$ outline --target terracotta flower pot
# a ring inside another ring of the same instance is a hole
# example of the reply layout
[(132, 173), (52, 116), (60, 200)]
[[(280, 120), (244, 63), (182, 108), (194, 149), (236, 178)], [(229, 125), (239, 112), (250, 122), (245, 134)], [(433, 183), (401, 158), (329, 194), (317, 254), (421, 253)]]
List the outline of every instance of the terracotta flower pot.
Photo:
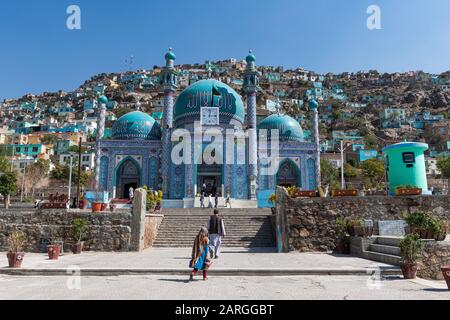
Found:
[(17, 253), (9, 252), (7, 253), (8, 265), (9, 263), (9, 268), (20, 268), (23, 260), (24, 258), (25, 253)]
[(347, 243), (346, 239), (336, 239), (335, 242), (335, 253), (340, 254), (348, 254), (350, 253), (348, 241)]
[(73, 244), (71, 248), (71, 249), (73, 253), (74, 254), (81, 254), (83, 247), (84, 243), (82, 242), (78, 242), (74, 244)]
[(415, 279), (417, 274), (417, 270), (418, 268), (417, 263), (401, 263), (400, 266), (405, 280), (406, 279)]
[(47, 248), (47, 252), (50, 260), (58, 260), (61, 252), (61, 245), (48, 245)]
[(93, 202), (92, 205), (92, 212), (101, 212), (102, 210), (102, 203)]
[(445, 266), (441, 267), (441, 270), (443, 274), (445, 280), (449, 290), (450, 290), (450, 266)]

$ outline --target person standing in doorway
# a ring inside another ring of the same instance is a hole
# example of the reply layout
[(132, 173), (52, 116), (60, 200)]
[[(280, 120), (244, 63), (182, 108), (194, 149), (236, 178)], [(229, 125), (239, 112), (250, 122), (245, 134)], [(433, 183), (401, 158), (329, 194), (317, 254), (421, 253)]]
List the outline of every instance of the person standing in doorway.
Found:
[(205, 198), (205, 194), (202, 190), (200, 197), (200, 204), (201, 208), (205, 208), (205, 204), (204, 202)]
[(131, 185), (128, 191), (129, 191), (129, 200), (132, 201), (134, 197), (134, 189)]
[(212, 199), (212, 194), (210, 193), (208, 197), (208, 208), (213, 208)]
[(232, 208), (231, 203), (231, 197), (229, 192), (228, 191), (227, 196), (225, 200), (225, 206), (228, 208)]
[(219, 212), (216, 208), (214, 211), (214, 215), (211, 216), (208, 223), (208, 229), (210, 237), (210, 245), (213, 250), (213, 258), (218, 259), (220, 255), (222, 237), (225, 237), (226, 233), (223, 219), (220, 215), (219, 217)]

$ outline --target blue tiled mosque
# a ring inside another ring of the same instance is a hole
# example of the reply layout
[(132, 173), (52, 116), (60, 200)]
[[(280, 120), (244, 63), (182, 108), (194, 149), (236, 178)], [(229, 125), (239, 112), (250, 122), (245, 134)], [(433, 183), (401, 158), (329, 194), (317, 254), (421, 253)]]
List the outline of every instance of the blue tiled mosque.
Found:
[[(222, 198), (229, 194), (232, 200), (246, 200), (265, 207), (269, 195), (274, 192), (277, 185), (290, 186), (297, 186), (304, 190), (315, 190), (320, 182), (320, 160), (318, 126), (318, 104), (314, 101), (310, 101), (313, 142), (306, 142), (300, 124), (293, 118), (278, 112), (267, 117), (257, 125), (256, 110), (256, 99), (259, 88), (259, 73), (255, 67), (256, 57), (250, 52), (246, 59), (247, 65), (244, 77), (243, 90), (246, 96), (246, 106), (238, 93), (226, 84), (213, 79), (199, 80), (181, 92), (175, 100), (174, 96), (178, 87), (177, 71), (174, 64), (176, 57), (173, 51), (169, 51), (165, 56), (166, 64), (161, 73), (160, 80), (161, 87), (164, 92), (164, 112), (161, 126), (149, 114), (139, 111), (130, 112), (117, 120), (112, 127), (112, 139), (103, 139), (98, 142), (97, 183), (100, 189), (110, 193), (111, 198), (127, 198), (129, 187), (136, 188), (146, 186), (155, 190), (162, 190), (164, 199), (162, 207), (175, 207), (186, 208), (195, 206), (195, 199), (204, 184), (209, 191), (214, 185)], [(200, 142), (195, 139), (196, 134), (206, 137), (211, 128), (219, 129), (222, 133), (237, 131), (247, 134), (244, 139), (235, 138), (233, 144), (226, 141), (209, 140), (204, 138)], [(172, 160), (175, 146), (181, 140), (172, 136), (181, 130), (187, 135), (190, 147), (178, 153), (185, 159), (190, 159), (188, 163), (176, 163)], [(275, 135), (274, 129), (278, 130), (278, 157), (276, 157), (277, 170), (267, 175), (263, 163), (267, 156), (276, 154), (272, 142)], [(201, 156), (205, 153), (223, 161), (212, 163)]]

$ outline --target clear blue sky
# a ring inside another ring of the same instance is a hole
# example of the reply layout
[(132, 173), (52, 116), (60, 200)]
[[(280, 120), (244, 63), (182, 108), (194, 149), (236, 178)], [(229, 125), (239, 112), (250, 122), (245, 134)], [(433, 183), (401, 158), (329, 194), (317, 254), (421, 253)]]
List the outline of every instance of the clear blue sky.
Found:
[[(122, 71), (126, 69), (125, 58), (135, 55), (135, 68), (150, 68), (163, 62), (163, 56), (169, 46), (173, 46), (178, 57), (177, 63), (203, 63), (206, 59), (244, 58), (249, 48), (253, 48), (259, 65), (284, 65), (287, 69), (299, 66), (322, 73), (376, 69), (385, 72), (416, 70), (439, 73), (450, 69), (450, 1), (446, 0), (284, 0), (133, 0), (126, 1), (97, 0), (17, 0), (0, 2), (0, 99), (18, 97), (26, 93), (41, 93), (45, 91), (72, 90), (96, 73)], [(66, 8), (71, 4), (80, 5), (82, 12), (82, 28), (79, 32), (66, 29)], [(382, 30), (369, 31), (366, 26), (367, 7), (374, 3), (381, 7)]]

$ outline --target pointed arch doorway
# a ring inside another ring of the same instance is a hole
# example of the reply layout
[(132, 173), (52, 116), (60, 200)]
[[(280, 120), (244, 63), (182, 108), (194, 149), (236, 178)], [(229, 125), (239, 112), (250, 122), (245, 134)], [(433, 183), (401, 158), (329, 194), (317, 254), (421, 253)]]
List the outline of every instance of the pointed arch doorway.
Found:
[(294, 186), (301, 187), (300, 171), (296, 164), (290, 159), (286, 159), (281, 162), (279, 168), (278, 172), (276, 176), (276, 184), (279, 186), (290, 187)]
[(116, 195), (118, 198), (127, 199), (129, 198), (129, 190), (131, 186), (135, 190), (140, 187), (140, 175), (141, 177), (139, 165), (135, 160), (131, 158), (127, 158), (119, 165), (116, 171)]

